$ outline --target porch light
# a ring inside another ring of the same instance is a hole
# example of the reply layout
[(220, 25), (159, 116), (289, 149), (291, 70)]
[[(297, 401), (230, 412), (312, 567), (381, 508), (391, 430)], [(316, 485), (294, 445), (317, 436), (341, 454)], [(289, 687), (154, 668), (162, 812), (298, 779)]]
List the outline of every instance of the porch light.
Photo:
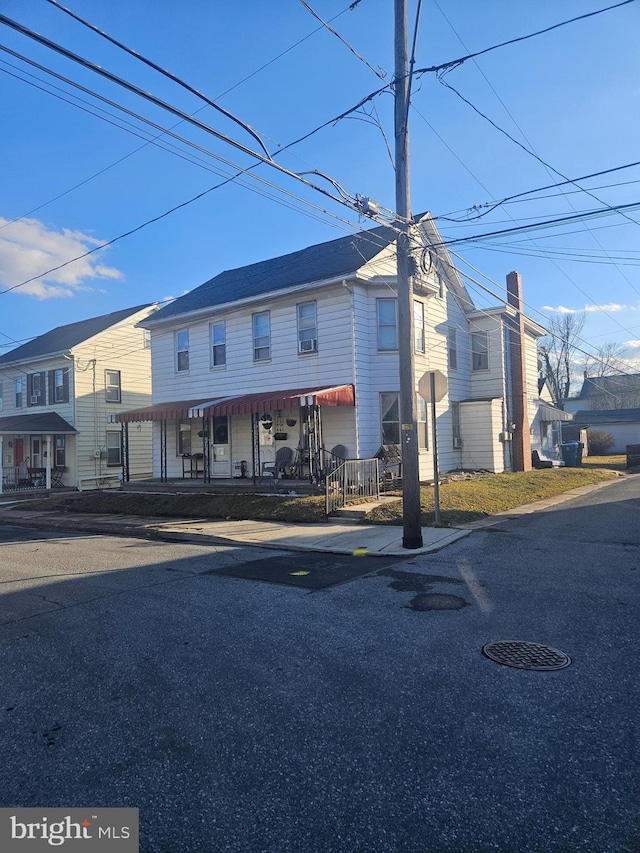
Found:
[(273, 420), (270, 414), (263, 414), (261, 418), (261, 422), (263, 427), (267, 430), (271, 429), (273, 425)]

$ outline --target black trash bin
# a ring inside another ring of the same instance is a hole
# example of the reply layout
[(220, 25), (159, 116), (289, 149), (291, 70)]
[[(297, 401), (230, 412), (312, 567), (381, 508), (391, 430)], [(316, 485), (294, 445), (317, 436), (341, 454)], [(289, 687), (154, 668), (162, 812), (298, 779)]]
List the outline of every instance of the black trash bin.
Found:
[[(561, 455), (566, 467), (577, 467), (581, 462), (581, 451), (579, 447), (580, 443), (581, 442), (574, 441), (563, 443), (560, 446)], [(580, 462), (578, 462), (578, 454), (580, 450)]]

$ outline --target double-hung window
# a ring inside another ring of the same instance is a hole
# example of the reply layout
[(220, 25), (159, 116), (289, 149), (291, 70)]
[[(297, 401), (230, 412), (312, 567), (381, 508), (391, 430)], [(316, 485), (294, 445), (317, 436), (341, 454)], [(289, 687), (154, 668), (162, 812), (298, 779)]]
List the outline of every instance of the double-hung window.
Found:
[(177, 372), (188, 372), (189, 368), (189, 330), (180, 330), (175, 333), (176, 365)]
[(15, 406), (15, 408), (22, 408), (23, 404), (23, 381), (21, 377), (16, 377), (14, 380)]
[(419, 394), (417, 397), (417, 421), (418, 443), (419, 449), (428, 450), (428, 437), (427, 414), (427, 403)]
[(122, 465), (121, 442), (121, 433), (114, 431), (107, 431), (106, 436), (107, 467), (114, 467)]
[(376, 300), (377, 316), (377, 329), (378, 351), (390, 351), (398, 349), (397, 318), (397, 298), (379, 298)]
[(226, 330), (225, 321), (210, 324), (211, 367), (218, 367), (226, 365)]
[(106, 402), (121, 402), (121, 375), (120, 371), (105, 370), (105, 396)]
[(452, 441), (454, 449), (460, 449), (462, 446), (461, 421), (460, 412), (460, 402), (451, 402), (452, 433)]
[(382, 444), (400, 444), (400, 419), (399, 396), (398, 392), (382, 392), (380, 396), (381, 420), (381, 430)]
[(255, 362), (269, 360), (271, 356), (270, 341), (270, 311), (267, 311), (252, 314), (253, 342), (253, 357)]
[(37, 373), (28, 374), (27, 379), (27, 406), (43, 406), (46, 404), (45, 393), (45, 382), (46, 372), (39, 372)]
[(297, 303), (298, 354), (313, 353), (317, 353), (317, 310), (315, 301)]
[(53, 402), (57, 403), (60, 402), (68, 402), (68, 394), (65, 393), (65, 370), (61, 369), (56, 369), (53, 373)]
[(453, 370), (457, 369), (457, 350), (456, 329), (450, 326), (447, 331), (448, 364), (449, 369)]
[(418, 301), (414, 301), (414, 344), (415, 352), (420, 353), (426, 353), (425, 321), (425, 306), (423, 302)]
[(472, 371), (480, 371), (489, 369), (488, 334), (486, 331), (472, 333), (471, 338)]

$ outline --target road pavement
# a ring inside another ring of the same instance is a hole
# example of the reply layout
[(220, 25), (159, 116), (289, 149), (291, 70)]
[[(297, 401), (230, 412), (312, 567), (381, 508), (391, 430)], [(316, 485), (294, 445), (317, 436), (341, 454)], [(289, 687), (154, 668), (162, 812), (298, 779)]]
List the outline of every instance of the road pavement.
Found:
[[(291, 560), (291, 552), (223, 544), (203, 545), (0, 527), (0, 755), (0, 806), (139, 806), (142, 850), (151, 853), (345, 853), (556, 853), (638, 853), (640, 846), (637, 647), (639, 643), (640, 480), (630, 478), (541, 512), (504, 520), (436, 552), (385, 563), (364, 577), (319, 591), (224, 576), (260, 560)], [(538, 642), (567, 652), (572, 664), (556, 672), (525, 671), (498, 665), (481, 654), (486, 642), (513, 639)], [(300, 553), (301, 572), (314, 557)]]

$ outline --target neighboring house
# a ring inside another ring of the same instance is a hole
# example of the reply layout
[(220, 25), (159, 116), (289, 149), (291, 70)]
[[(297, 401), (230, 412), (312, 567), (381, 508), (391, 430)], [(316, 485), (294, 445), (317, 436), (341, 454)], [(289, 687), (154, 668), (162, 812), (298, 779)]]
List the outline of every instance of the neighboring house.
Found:
[[(572, 423), (578, 430), (593, 429), (608, 433), (613, 437), (614, 443), (608, 452), (612, 453), (625, 454), (627, 445), (640, 445), (640, 408), (631, 408), (627, 409), (595, 410), (578, 411), (574, 415)], [(572, 439), (577, 436), (573, 433), (564, 431), (565, 439)]]
[[(155, 311), (155, 306), (143, 305), (56, 328), (0, 356), (0, 450), (3, 489), (53, 485), (92, 488), (117, 478), (122, 471), (121, 429), (109, 423), (109, 417), (133, 406), (146, 405), (151, 401), (151, 364), (147, 333), (135, 325)], [(151, 434), (145, 424), (130, 437), (129, 462), (131, 476), (151, 476)]]
[(584, 376), (582, 387), (577, 397), (565, 399), (564, 410), (570, 412), (594, 410), (635, 409), (640, 408), (640, 374), (631, 374), (629, 375), (619, 375), (595, 377)]
[(563, 440), (563, 424), (573, 420), (573, 415), (560, 409), (555, 405), (554, 400), (546, 379), (542, 378), (538, 381), (539, 400), (537, 413), (533, 423), (531, 433), (531, 448), (551, 459), (561, 459), (560, 445)]
[[(272, 462), (278, 449), (289, 447), (297, 476), (313, 475), (330, 449), (340, 445), (336, 455), (362, 459), (373, 457), (382, 445), (400, 445), (399, 385), (395, 229), (383, 225), (280, 257), (223, 272), (141, 322), (151, 332), (153, 405), (116, 416), (124, 424), (154, 422), (154, 476), (164, 479), (195, 475), (222, 478), (259, 475), (263, 462)], [(428, 214), (419, 218), (416, 233), (425, 248), (413, 281), (414, 312), (415, 388), (424, 372), (437, 369), (448, 377), (448, 393), (437, 407), (439, 470), (459, 469), (506, 470), (512, 466), (511, 334), (520, 350), (521, 334), (508, 331), (518, 314), (510, 304), (488, 309), (476, 309)], [(525, 317), (523, 348), (527, 378), (519, 396), (525, 399), (527, 440), (538, 406), (536, 339), (546, 331)], [(420, 479), (433, 476), (433, 439), (427, 405), (417, 397)]]

